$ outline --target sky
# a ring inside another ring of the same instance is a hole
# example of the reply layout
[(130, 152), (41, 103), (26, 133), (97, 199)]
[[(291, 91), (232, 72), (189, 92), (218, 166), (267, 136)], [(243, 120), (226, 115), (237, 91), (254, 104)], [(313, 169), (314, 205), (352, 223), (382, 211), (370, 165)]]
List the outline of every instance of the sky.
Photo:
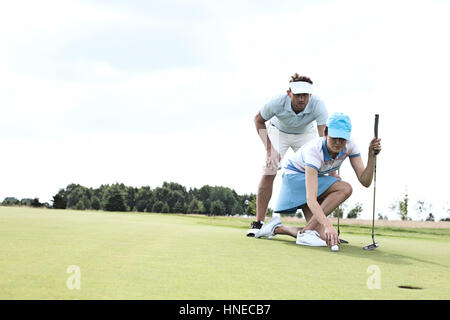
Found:
[[(324, 100), (329, 112), (345, 112), (352, 118), (353, 127), (352, 136), (362, 151), (363, 163), (367, 161), (367, 147), (373, 135), (374, 114), (380, 114), (379, 132), (383, 149), (377, 159), (376, 212), (393, 219), (400, 219), (389, 207), (408, 193), (411, 219), (424, 219), (414, 208), (418, 200), (426, 201), (437, 219), (450, 217), (450, 198), (444, 182), (450, 180), (447, 122), (449, 118), (450, 99), (447, 87), (450, 71), (448, 31), (450, 27), (450, 1), (289, 1), (204, 1), (200, 0), (130, 1), (72, 1), (62, 0), (22, 1), (1, 1), (0, 9), (0, 143), (2, 147), (0, 197), (35, 198), (51, 203), (52, 196), (72, 182), (97, 189), (101, 184), (123, 183), (130, 186), (159, 186), (165, 181), (177, 182), (189, 188), (217, 185), (230, 187), (240, 194), (256, 193), (266, 153), (254, 127), (253, 118), (270, 99), (285, 93), (291, 75), (296, 72), (309, 76), (314, 82), (314, 94)], [(347, 160), (341, 170), (341, 177), (353, 185), (353, 195), (346, 201), (349, 209), (359, 202), (363, 205), (362, 219), (372, 219), (373, 185), (367, 189), (360, 185)], [(277, 198), (281, 179), (279, 174), (275, 180), (273, 196), (269, 206), (273, 208)]]

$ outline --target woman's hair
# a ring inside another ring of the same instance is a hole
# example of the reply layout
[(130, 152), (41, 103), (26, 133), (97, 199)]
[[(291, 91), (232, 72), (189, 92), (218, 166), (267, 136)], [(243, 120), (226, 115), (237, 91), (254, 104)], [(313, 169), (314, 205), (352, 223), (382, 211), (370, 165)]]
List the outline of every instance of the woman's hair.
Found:
[(295, 74), (291, 76), (291, 78), (289, 82), (293, 82), (302, 81), (307, 82), (311, 84), (313, 84), (313, 81), (308, 77), (300, 75), (297, 73), (295, 73)]

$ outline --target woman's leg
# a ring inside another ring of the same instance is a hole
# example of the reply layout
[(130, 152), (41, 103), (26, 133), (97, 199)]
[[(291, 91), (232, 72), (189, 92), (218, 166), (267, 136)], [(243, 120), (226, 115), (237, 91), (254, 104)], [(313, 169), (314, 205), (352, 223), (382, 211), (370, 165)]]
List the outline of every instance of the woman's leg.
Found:
[[(321, 195), (318, 199), (322, 209), (325, 215), (328, 216), (332, 212), (352, 194), (352, 188), (350, 184), (346, 182), (342, 181), (337, 181)], [(303, 230), (303, 231), (310, 230), (316, 230), (320, 234), (323, 239), (325, 238), (324, 227), (320, 224), (318, 222), (307, 205), (305, 205), (302, 210), (304, 214), (307, 221), (307, 224)]]
[(290, 226), (285, 226), (283, 225), (276, 228), (275, 227), (274, 233), (276, 234), (283, 235), (287, 235), (297, 238), (297, 235), (300, 230), (301, 232), (303, 228)]

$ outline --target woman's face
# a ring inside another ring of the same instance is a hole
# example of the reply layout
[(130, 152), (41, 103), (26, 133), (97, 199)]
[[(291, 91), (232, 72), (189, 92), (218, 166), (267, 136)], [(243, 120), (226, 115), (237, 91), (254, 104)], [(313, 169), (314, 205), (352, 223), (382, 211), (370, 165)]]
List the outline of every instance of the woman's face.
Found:
[(336, 154), (343, 150), (346, 144), (347, 140), (342, 138), (333, 138), (329, 136), (327, 136), (327, 146), (330, 152), (331, 151), (332, 153), (336, 153)]

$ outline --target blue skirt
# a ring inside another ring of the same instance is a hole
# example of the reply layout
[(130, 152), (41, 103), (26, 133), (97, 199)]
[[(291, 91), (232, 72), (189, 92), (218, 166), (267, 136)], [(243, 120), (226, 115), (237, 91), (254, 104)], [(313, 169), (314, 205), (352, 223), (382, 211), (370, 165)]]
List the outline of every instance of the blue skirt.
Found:
[[(306, 199), (305, 173), (298, 173), (296, 174), (283, 174), (282, 179), (282, 183), (277, 203), (273, 212), (285, 214), (295, 214), (298, 208), (302, 207), (307, 202)], [(321, 195), (332, 185), (338, 180), (340, 180), (332, 176), (320, 175), (318, 177), (318, 183), (317, 198)]]

